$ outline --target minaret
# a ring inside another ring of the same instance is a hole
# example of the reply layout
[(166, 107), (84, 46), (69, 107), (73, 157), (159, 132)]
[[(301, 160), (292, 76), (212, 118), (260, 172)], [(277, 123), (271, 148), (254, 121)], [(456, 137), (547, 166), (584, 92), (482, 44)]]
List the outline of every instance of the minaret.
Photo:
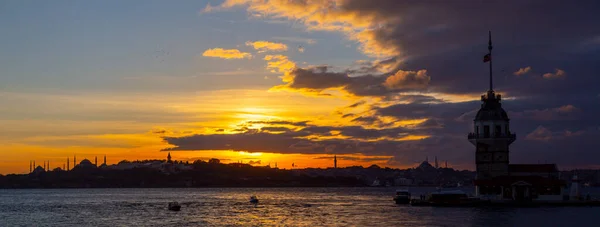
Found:
[(437, 156), (435, 156), (435, 167), (436, 169), (439, 168), (438, 163)]
[(169, 151), (167, 158), (167, 162), (171, 163), (171, 156)]
[(29, 173), (33, 172), (32, 171), (32, 160), (30, 160), (30, 167), (29, 171), (30, 169)]
[(36, 166), (37, 167), (34, 159), (33, 164), (33, 168), (35, 171)]
[(97, 156), (95, 156), (95, 160), (94, 164), (97, 168), (98, 167), (97, 162)]
[(446, 160), (445, 163), (445, 168), (448, 168), (448, 164)]
[(107, 165), (106, 162), (106, 155), (104, 155), (104, 160), (103, 164), (106, 165)]
[[(489, 74), (490, 78), (490, 88), (485, 95), (481, 95), (481, 107), (474, 120), (474, 132), (468, 134), (468, 139), (476, 148), (476, 179), (491, 179), (497, 176), (508, 175), (509, 157), (509, 145), (516, 140), (516, 135), (510, 131), (508, 115), (501, 105), (501, 95), (496, 95), (493, 89), (492, 76), (491, 53), (492, 47), (490, 31), (488, 51), (490, 52), (484, 56), (484, 62), (490, 62), (490, 70)], [(479, 186), (476, 185), (476, 194), (479, 195)]]
[(68, 165), (70, 165), (70, 161), (68, 157), (67, 156), (66, 170), (69, 171), (70, 170), (70, 166)]
[(337, 158), (335, 154), (334, 157), (334, 168), (337, 168)]
[(76, 160), (76, 155), (74, 155), (73, 164), (74, 162), (73, 167), (74, 169), (77, 165)]
[(47, 171), (50, 171), (49, 159), (47, 162)]

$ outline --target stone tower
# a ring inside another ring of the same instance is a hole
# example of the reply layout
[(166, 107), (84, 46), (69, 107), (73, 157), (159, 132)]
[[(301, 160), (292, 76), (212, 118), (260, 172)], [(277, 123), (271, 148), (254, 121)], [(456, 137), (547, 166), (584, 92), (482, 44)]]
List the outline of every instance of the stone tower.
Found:
[(492, 78), (492, 71), (491, 52), (492, 48), (491, 41), (491, 32), (488, 45), (489, 52), (484, 58), (484, 62), (489, 62), (490, 66), (490, 88), (486, 95), (482, 95), (481, 100), (482, 102), (481, 107), (474, 120), (474, 131), (467, 136), (469, 140), (476, 148), (476, 167), (477, 179), (489, 179), (497, 176), (508, 175), (509, 159), (509, 147), (516, 139), (516, 135), (510, 131), (508, 115), (501, 105), (501, 95), (495, 93), (493, 89)]
[(508, 115), (501, 106), (501, 96), (494, 93), (494, 91), (488, 91), (487, 95), (482, 96), (483, 103), (474, 120), (474, 131), (467, 136), (469, 140), (476, 148), (476, 170), (478, 179), (484, 179), (504, 175), (508, 175), (509, 155), (509, 147), (516, 139), (516, 135), (510, 131)]

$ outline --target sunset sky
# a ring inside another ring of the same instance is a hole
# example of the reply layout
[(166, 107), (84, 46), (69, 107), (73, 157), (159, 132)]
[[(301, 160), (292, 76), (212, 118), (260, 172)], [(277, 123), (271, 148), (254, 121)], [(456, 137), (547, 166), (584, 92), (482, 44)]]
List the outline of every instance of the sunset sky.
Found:
[(68, 157), (99, 159), (106, 155), (110, 165), (123, 160), (165, 159), (169, 150), (176, 161), (217, 158), (225, 162), (258, 162), (290, 169), (293, 162), (300, 167), (330, 167), (335, 153), (339, 166), (375, 165), (405, 168), (435, 157), (458, 169), (474, 169), (475, 147), (466, 140), (482, 96), (488, 89), (488, 65), (481, 60), (487, 52), (488, 31), (492, 30), (495, 90), (503, 95), (503, 106), (509, 115), (517, 140), (511, 147), (511, 163), (557, 163), (561, 169), (600, 167), (600, 5), (598, 1), (584, 0), (575, 2), (546, 0), (491, 1), (312, 0), (140, 1), (29, 1), (0, 2), (0, 143), (0, 173), (28, 173), (30, 159), (40, 165), (48, 159), (52, 167), (62, 167)]

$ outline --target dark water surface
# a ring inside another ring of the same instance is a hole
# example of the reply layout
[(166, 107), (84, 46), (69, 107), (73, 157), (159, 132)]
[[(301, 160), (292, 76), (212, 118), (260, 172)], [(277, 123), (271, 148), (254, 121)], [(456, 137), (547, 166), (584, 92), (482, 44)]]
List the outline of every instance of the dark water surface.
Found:
[[(0, 226), (600, 226), (600, 207), (534, 208), (497, 208), (493, 209), (471, 208), (442, 208), (399, 206), (394, 204), (392, 198), (395, 188), (257, 188), (189, 189), (56, 189), (22, 190), (0, 190)], [(182, 206), (181, 211), (175, 212), (166, 209), (169, 201), (178, 201)], [(253, 194), (258, 196), (260, 203), (256, 208), (248, 203), (248, 198)], [(426, 188), (412, 188), (413, 194), (431, 190)]]

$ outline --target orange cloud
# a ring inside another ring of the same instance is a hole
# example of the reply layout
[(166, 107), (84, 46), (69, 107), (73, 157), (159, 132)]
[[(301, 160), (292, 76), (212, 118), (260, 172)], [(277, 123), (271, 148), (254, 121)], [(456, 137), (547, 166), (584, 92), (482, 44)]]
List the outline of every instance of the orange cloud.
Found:
[(532, 67), (528, 66), (524, 68), (521, 68), (517, 71), (513, 73), (514, 75), (519, 76), (526, 74), (531, 71), (531, 68)]
[(551, 79), (562, 78), (566, 75), (565, 71), (557, 68), (555, 73), (547, 73), (543, 74), (543, 78), (546, 79)]
[(251, 58), (252, 56), (251, 54), (246, 52), (242, 52), (236, 49), (235, 49), (212, 48), (205, 51), (202, 55), (202, 56), (209, 57), (214, 57), (226, 59), (236, 59)]
[(569, 104), (570, 105), (566, 105), (556, 108), (557, 113), (558, 112), (565, 113), (572, 112), (580, 110), (574, 106)]
[(246, 44), (248, 46), (252, 46), (253, 48), (262, 52), (267, 51), (286, 51), (288, 48), (288, 46), (282, 43), (278, 43), (266, 41), (254, 41), (256, 42), (247, 41)]
[(427, 74), (427, 70), (411, 71), (407, 71), (399, 70), (393, 75), (387, 78), (383, 84), (387, 88), (391, 90), (402, 89), (408, 89), (423, 88), (428, 85), (431, 78)]

